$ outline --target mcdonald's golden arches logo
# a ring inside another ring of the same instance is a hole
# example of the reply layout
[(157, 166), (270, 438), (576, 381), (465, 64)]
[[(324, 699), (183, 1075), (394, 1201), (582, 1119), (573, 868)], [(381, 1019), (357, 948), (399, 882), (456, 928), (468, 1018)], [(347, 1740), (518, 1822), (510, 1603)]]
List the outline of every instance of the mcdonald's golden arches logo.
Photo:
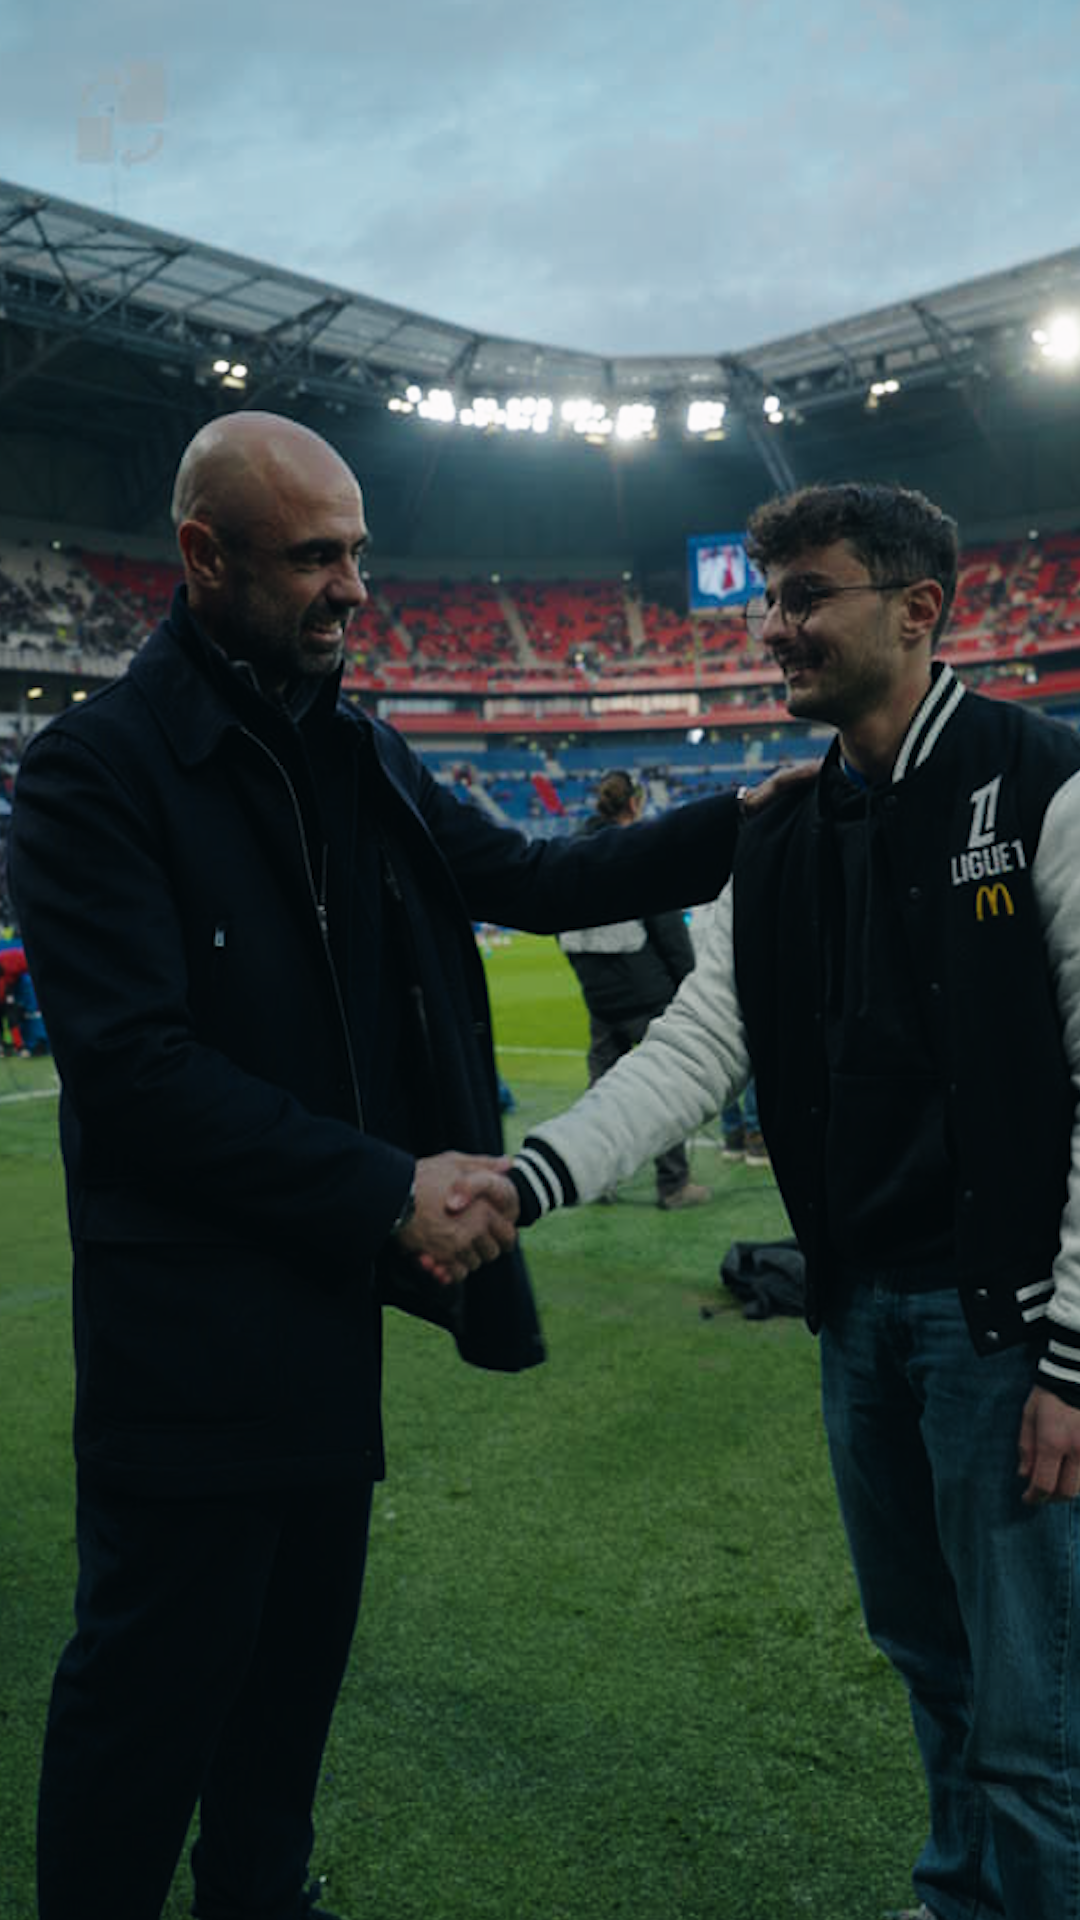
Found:
[(1000, 880), (989, 885), (984, 884), (979, 887), (976, 896), (976, 916), (979, 921), (983, 920), (987, 912), (996, 919), (1001, 911), (1008, 917), (1013, 916), (1015, 911), (1013, 901), (1007, 885)]

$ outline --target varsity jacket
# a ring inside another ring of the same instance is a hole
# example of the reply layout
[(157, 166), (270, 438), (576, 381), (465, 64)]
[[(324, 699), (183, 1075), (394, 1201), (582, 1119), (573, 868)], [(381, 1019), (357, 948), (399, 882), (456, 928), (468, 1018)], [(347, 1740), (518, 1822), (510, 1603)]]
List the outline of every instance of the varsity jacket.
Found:
[[(876, 798), (893, 914), (901, 926), (921, 1045), (938, 1080), (952, 1198), (952, 1273), (977, 1350), (984, 1354), (1027, 1340), (1037, 1348), (1040, 1383), (1080, 1406), (1080, 738), (1060, 725), (966, 690), (947, 665), (936, 665), (932, 686), (907, 730), (887, 790)], [(519, 1156), (518, 1185), (528, 1195), (523, 1215), (595, 1196), (720, 1109), (754, 1066), (762, 1124), (783, 1198), (807, 1262), (807, 1318), (814, 1331), (827, 1319), (837, 1274), (831, 1246), (824, 1145), (830, 1121), (830, 1082), (825, 1044), (829, 830), (823, 788), (839, 749), (835, 742), (819, 782), (780, 799), (747, 824), (730, 881), (712, 913), (695, 970), (646, 1040), (567, 1113), (537, 1129)]]

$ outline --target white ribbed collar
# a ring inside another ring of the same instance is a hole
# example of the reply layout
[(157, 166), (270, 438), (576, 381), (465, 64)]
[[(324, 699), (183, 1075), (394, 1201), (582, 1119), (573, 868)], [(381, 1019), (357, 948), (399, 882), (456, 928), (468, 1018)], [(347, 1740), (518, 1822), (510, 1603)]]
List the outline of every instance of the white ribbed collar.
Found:
[(947, 662), (933, 662), (931, 687), (913, 717), (903, 741), (891, 775), (892, 784), (902, 781), (910, 770), (921, 766), (929, 759), (942, 733), (964, 696), (965, 687)]

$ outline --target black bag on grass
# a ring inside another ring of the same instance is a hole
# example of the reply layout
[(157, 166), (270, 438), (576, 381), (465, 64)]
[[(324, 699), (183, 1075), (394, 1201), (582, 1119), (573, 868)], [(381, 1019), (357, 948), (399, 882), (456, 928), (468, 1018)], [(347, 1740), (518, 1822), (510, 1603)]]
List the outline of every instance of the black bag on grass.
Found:
[(803, 1316), (805, 1305), (805, 1262), (796, 1240), (791, 1238), (776, 1242), (736, 1242), (731, 1245), (720, 1266), (720, 1280), (743, 1305), (743, 1318), (760, 1320), (777, 1315)]

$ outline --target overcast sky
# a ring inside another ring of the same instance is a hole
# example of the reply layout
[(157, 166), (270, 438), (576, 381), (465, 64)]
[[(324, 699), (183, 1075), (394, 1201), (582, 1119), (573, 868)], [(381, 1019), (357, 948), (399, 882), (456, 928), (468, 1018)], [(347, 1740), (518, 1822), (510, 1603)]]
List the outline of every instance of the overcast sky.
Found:
[(528, 0), (299, 0), (183, 0), (155, 12), (143, 0), (0, 0), (0, 176), (472, 327), (605, 354), (732, 351), (1080, 244), (1080, 7), (1075, 0)]

